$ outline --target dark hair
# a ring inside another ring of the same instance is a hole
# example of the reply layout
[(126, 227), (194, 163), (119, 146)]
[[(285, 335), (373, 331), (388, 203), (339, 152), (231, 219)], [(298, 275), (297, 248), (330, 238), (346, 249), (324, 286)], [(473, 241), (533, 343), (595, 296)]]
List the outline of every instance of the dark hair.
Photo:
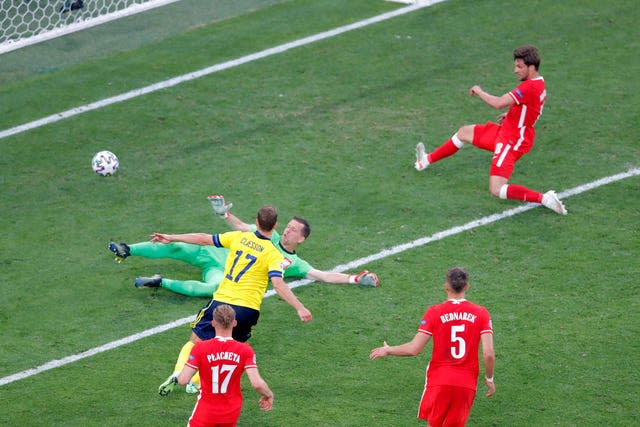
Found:
[(299, 217), (295, 216), (291, 219), (302, 224), (302, 233), (305, 238), (305, 239), (309, 236), (311, 231), (310, 226), (310, 225), (307, 220), (301, 217)]
[(235, 312), (233, 308), (229, 305), (225, 304), (221, 304), (214, 309), (213, 314), (213, 318), (220, 327), (226, 329), (232, 327), (235, 319)]
[(468, 284), (468, 273), (464, 269), (460, 268), (452, 268), (448, 270), (446, 277), (446, 281), (454, 292), (459, 293), (463, 291), (465, 286)]
[(541, 61), (538, 50), (535, 46), (530, 45), (526, 45), (518, 48), (513, 51), (514, 60), (518, 59), (522, 59), (525, 65), (529, 66), (533, 65), (537, 71)]
[(261, 229), (265, 231), (271, 231), (275, 226), (277, 222), (277, 212), (275, 208), (268, 205), (263, 207), (259, 210), (257, 214), (257, 218), (258, 224)]

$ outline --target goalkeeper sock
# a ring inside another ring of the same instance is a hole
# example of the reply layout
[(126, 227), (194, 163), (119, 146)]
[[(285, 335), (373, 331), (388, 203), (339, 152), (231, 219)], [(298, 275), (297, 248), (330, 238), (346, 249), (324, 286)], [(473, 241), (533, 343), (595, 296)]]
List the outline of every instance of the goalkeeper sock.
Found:
[(523, 186), (511, 184), (503, 186), (500, 191), (500, 198), (505, 199), (516, 200), (528, 202), (541, 203), (543, 195), (540, 193)]
[(194, 345), (194, 342), (189, 341), (184, 344), (180, 352), (176, 363), (174, 369), (174, 374), (175, 376), (179, 375), (188, 359), (190, 352)]
[(450, 156), (456, 153), (464, 144), (458, 137), (456, 132), (449, 140), (447, 140), (444, 144), (437, 148), (432, 152), (428, 154), (427, 158), (430, 165), (442, 159)]
[(179, 294), (191, 297), (207, 297), (211, 298), (219, 286), (219, 283), (208, 283), (192, 280), (184, 281), (169, 279), (162, 279), (161, 287)]

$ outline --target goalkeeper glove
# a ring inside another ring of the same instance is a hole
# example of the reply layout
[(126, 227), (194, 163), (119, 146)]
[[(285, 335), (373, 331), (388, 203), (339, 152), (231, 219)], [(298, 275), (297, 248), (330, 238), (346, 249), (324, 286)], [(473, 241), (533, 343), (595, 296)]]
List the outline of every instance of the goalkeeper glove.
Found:
[(366, 270), (356, 275), (349, 275), (349, 283), (360, 284), (358, 285), (368, 286), (379, 287), (379, 281), (378, 276), (374, 273)]
[(233, 203), (225, 204), (224, 196), (220, 195), (212, 195), (208, 197), (208, 201), (209, 200), (212, 206), (214, 212), (218, 215), (226, 218), (229, 214), (229, 210), (233, 207)]

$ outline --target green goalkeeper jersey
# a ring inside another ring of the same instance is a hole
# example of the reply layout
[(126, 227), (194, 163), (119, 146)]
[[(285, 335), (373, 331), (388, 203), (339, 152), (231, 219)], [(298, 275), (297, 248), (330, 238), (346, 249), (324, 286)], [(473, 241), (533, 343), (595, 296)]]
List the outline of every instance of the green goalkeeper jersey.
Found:
[[(301, 258), (294, 252), (289, 252), (280, 244), (281, 238), (280, 234), (274, 230), (271, 239), (273, 243), (280, 252), (285, 257), (285, 263), (289, 265), (284, 269), (284, 278), (297, 279), (303, 279), (307, 277), (307, 275), (313, 268), (309, 263)], [(257, 227), (252, 224), (252, 231), (256, 231)]]

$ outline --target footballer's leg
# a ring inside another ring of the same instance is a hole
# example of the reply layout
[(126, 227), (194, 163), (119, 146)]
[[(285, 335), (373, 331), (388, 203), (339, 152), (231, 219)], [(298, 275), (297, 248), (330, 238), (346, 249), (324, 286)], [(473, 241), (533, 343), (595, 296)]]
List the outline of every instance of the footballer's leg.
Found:
[[(191, 350), (195, 344), (193, 340), (188, 340), (182, 347), (180, 351), (173, 371), (171, 375), (159, 386), (158, 391), (161, 396), (166, 396), (172, 392), (177, 385), (177, 378), (182, 370), (189, 357)], [(196, 379), (192, 378), (191, 383), (199, 384), (199, 377)]]
[(177, 378), (185, 364), (190, 354), (190, 352), (194, 345), (194, 342), (188, 341), (182, 347), (172, 373), (163, 383), (159, 386), (158, 391), (161, 396), (166, 396), (172, 392), (177, 385)]
[(415, 169), (419, 171), (426, 169), (429, 165), (428, 156), (426, 152), (424, 144), (421, 142), (419, 142), (416, 147), (416, 156)]
[(416, 148), (416, 159), (415, 168), (420, 171), (426, 169), (431, 164), (437, 162), (458, 152), (463, 147), (465, 142), (471, 142), (473, 135), (473, 125), (461, 127), (450, 139), (430, 153), (426, 153), (423, 143), (419, 143)]
[(178, 386), (177, 378), (178, 377), (172, 374), (167, 380), (160, 385), (158, 391), (160, 395), (164, 397), (168, 395)]
[(164, 278), (163, 277), (159, 286), (172, 292), (191, 297), (206, 297), (211, 298), (218, 286), (218, 284), (211, 284), (194, 280), (178, 280)]
[(116, 258), (115, 257), (116, 262), (120, 263), (130, 255), (130, 247), (125, 243), (119, 243), (111, 241), (107, 247), (111, 252), (115, 254)]
[(168, 244), (148, 242), (142, 242), (128, 245), (130, 254), (132, 256), (138, 256), (153, 259), (167, 258), (181, 261), (198, 266), (198, 258), (200, 254), (200, 245), (178, 242), (173, 242)]
[(135, 279), (134, 284), (136, 288), (144, 287), (148, 287), (155, 288), (160, 287), (163, 279), (160, 274), (156, 274), (150, 277), (146, 277), (140, 276)]
[(550, 209), (559, 214), (563, 215), (567, 215), (568, 212), (563, 203), (558, 197), (555, 191), (551, 190), (543, 194), (542, 203), (544, 206)]
[[(194, 280), (177, 280), (159, 277), (160, 279), (152, 285), (145, 284), (152, 281), (153, 278), (136, 278), (136, 287), (145, 286), (155, 287), (159, 286), (172, 292), (191, 297), (206, 297), (211, 298), (218, 288), (224, 273), (216, 264), (203, 270), (203, 282)], [(143, 284), (143, 279), (147, 279), (144, 283)], [(137, 284), (142, 283), (141, 286)]]

